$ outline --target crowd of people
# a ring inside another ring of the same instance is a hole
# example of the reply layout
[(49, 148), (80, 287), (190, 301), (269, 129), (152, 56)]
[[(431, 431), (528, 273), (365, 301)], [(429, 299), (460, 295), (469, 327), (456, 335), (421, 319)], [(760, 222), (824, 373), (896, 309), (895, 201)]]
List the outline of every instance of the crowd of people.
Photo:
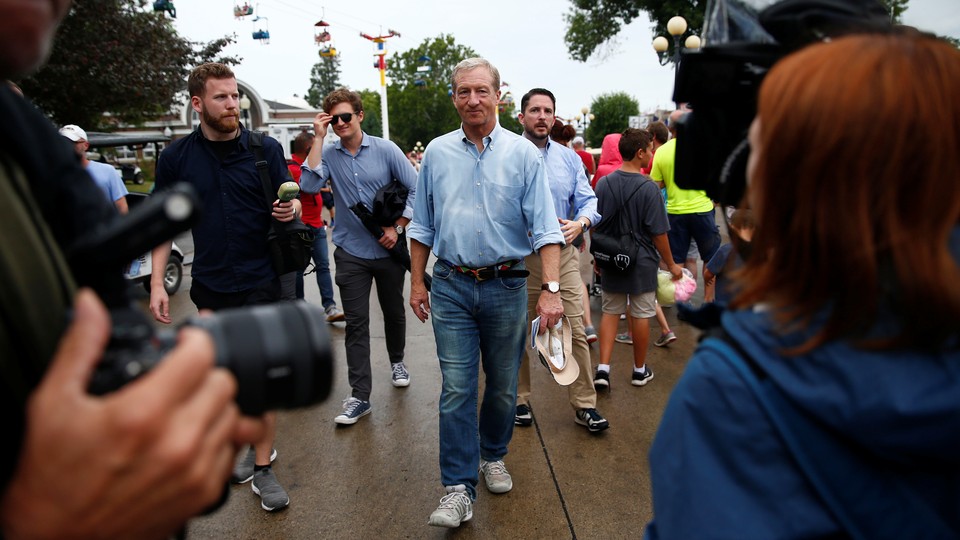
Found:
[[(438, 406), (440, 503), (427, 519), (432, 526), (455, 528), (472, 519), (481, 479), (489, 493), (508, 493), (515, 483), (504, 461), (515, 427), (534, 423), (530, 378), (534, 369), (579, 370), (566, 384), (574, 422), (594, 434), (610, 427), (597, 408), (597, 393), (612, 386), (609, 367), (621, 316), (628, 317), (634, 364), (631, 385), (643, 388), (655, 377), (646, 361), (651, 317), (660, 319), (659, 347), (675, 340), (657, 302), (658, 271), (680, 280), (695, 248), (716, 317), (673, 392), (650, 452), (655, 520), (645, 530), (648, 538), (751, 537), (954, 537), (959, 533), (960, 429), (960, 198), (954, 185), (960, 174), (960, 50), (930, 36), (903, 30), (848, 36), (806, 47), (778, 62), (763, 83), (749, 136), (748, 191), (731, 218), (732, 246), (721, 245), (714, 202), (703, 191), (683, 189), (675, 179), (678, 111), (665, 123), (606, 135), (597, 167), (574, 133), (555, 118), (556, 98), (548, 88), (532, 88), (520, 101), (521, 136), (498, 125), (500, 72), (483, 57), (461, 60), (451, 75), (452, 102), (461, 127), (429, 142), (418, 167), (393, 142), (364, 133), (360, 94), (341, 87), (327, 95), (309, 133), (297, 137), (290, 164), (274, 138), (255, 139), (241, 122), (236, 77), (226, 64), (206, 63), (192, 70), (186, 85), (200, 128), (168, 146), (157, 160), (156, 191), (186, 182), (195, 188), (204, 213), (192, 229), (195, 247), (190, 298), (200, 311), (277, 303), (285, 293), (266, 240), (272, 224), (303, 220), (314, 232), (317, 282), (328, 323), (343, 321), (350, 392), (333, 423), (350, 427), (372, 412), (373, 373), (379, 364), (397, 389), (412, 384), (404, 359), (407, 308), (423, 323), (431, 321), (442, 382)], [(4, 86), (0, 105), (7, 121), (0, 130), (0, 214), (4, 220), (0, 268), (13, 284), (0, 297), (5, 322), (0, 337), (5, 424), (15, 443), (5, 445), (0, 522), (4, 538), (166, 537), (219, 500), (225, 482), (250, 483), (264, 511), (283, 510), (291, 500), (274, 470), (277, 416), (243, 417), (233, 400), (237, 381), (215, 366), (211, 337), (186, 327), (163, 362), (119, 393), (88, 395), (87, 379), (109, 343), (111, 310), (129, 302), (120, 271), (93, 279), (69, 253), (87, 231), (123, 218), (115, 173), (95, 172), (86, 158), (86, 132), (71, 124), (58, 131), (21, 96)], [(0, 19), (0, 78), (16, 78), (37, 69), (70, 2), (57, 0), (29, 10), (22, 3), (0, 0), (11, 16)], [(636, 249), (628, 262), (598, 268), (602, 297), (599, 336), (592, 329), (584, 259), (593, 280), (589, 235), (614, 232), (615, 222), (627, 229)], [(159, 323), (173, 323), (162, 278), (171, 243), (155, 247), (149, 309)], [(373, 230), (360, 216), (385, 189), (406, 194), (399, 216)], [(532, 328), (540, 334), (567, 333), (561, 358), (535, 358), (528, 345)], [(374, 282), (384, 321), (386, 355), (371, 352), (370, 297)], [(341, 309), (336, 305), (327, 250), (324, 192), (339, 210), (331, 241)], [(262, 181), (275, 191), (293, 175), (301, 186), (300, 198), (264, 202)], [(914, 127), (944, 126), (938, 136), (916, 141)], [(53, 186), (43, 197), (27, 186), (41, 177)], [(294, 298), (303, 296), (303, 275), (295, 275)], [(599, 363), (593, 366), (589, 347), (599, 340)], [(331, 126), (338, 139), (322, 144)]]

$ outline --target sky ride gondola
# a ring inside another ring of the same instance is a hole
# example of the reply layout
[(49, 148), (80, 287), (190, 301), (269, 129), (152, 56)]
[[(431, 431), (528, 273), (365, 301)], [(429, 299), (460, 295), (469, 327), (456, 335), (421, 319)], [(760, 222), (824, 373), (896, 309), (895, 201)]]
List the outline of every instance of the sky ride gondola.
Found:
[(162, 12), (169, 13), (172, 18), (176, 19), (176, 9), (172, 1), (173, 0), (155, 0), (153, 3), (153, 8), (154, 12)]
[(270, 34), (266, 17), (256, 16), (253, 20), (254, 29), (252, 35), (253, 39), (259, 41), (263, 45), (269, 44)]

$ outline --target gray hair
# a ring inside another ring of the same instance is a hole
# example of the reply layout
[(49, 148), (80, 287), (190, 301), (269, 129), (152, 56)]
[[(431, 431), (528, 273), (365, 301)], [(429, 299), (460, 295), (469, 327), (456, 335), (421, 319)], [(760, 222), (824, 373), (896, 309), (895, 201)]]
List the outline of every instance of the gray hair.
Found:
[(473, 57), (462, 60), (454, 68), (451, 77), (451, 88), (455, 93), (457, 85), (457, 79), (462, 73), (480, 68), (486, 68), (493, 78), (493, 88), (494, 92), (499, 91), (501, 83), (499, 71), (486, 59), (479, 57)]

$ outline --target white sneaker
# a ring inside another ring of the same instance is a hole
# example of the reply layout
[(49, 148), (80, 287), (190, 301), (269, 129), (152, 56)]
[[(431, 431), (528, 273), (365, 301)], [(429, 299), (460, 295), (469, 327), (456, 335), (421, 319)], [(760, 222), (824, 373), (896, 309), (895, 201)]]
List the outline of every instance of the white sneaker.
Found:
[(504, 462), (500, 460), (492, 462), (481, 460), (479, 470), (483, 474), (487, 488), (491, 493), (500, 494), (508, 492), (513, 488), (512, 478), (505, 466)]
[(429, 517), (428, 524), (434, 526), (453, 528), (459, 527), (462, 522), (469, 521), (472, 517), (472, 502), (463, 484), (453, 486), (447, 486), (447, 495), (443, 496), (438, 507)]
[(345, 320), (345, 315), (336, 305), (332, 305), (325, 309), (326, 318), (326, 322), (331, 323), (335, 322), (339, 322)]

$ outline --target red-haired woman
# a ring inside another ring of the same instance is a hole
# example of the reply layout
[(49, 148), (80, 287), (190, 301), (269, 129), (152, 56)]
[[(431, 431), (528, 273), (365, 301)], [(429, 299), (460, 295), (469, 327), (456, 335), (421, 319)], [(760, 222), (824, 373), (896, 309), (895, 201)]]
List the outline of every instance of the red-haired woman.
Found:
[(778, 62), (764, 80), (759, 96), (758, 114), (751, 128), (748, 195), (757, 225), (731, 308), (722, 318), (722, 337), (706, 339), (691, 359), (668, 404), (650, 454), (655, 514), (647, 538), (960, 538), (960, 154), (960, 51), (947, 43), (915, 32), (845, 37), (810, 46)]

